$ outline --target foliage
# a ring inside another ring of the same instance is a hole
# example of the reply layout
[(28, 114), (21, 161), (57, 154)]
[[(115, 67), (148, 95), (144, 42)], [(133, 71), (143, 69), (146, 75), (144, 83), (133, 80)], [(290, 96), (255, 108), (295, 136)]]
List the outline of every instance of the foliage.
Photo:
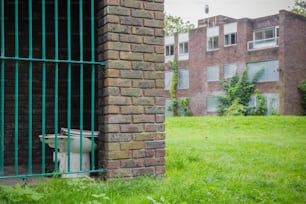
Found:
[[(45, 204), (56, 203), (87, 204), (91, 203), (116, 204), (136, 204), (169, 203), (173, 204), (216, 203), (245, 203), (249, 204), (262, 203), (305, 203), (306, 181), (305, 177), (306, 139), (305, 135), (306, 129), (306, 117), (283, 116), (279, 117), (259, 117), (252, 116), (248, 117), (166, 117), (166, 176), (162, 178), (144, 177), (132, 179), (111, 179), (106, 182), (89, 178), (79, 179), (65, 179), (53, 178), (40, 181), (34, 185), (28, 186), (32, 191), (44, 196), (37, 201), (25, 199), (22, 203), (34, 203)], [(3, 199), (7, 194), (0, 188), (0, 203), (15, 204), (14, 200), (7, 201)], [(11, 192), (12, 196), (17, 194), (17, 192)]]
[(189, 98), (185, 97), (183, 98), (181, 98), (180, 101), (180, 106), (179, 106), (182, 111), (182, 115), (185, 116), (191, 116), (192, 114), (191, 110), (190, 109), (189, 102)]
[(295, 4), (294, 5), (291, 9), (291, 12), (304, 16), (306, 16), (306, 1), (304, 0), (295, 0)]
[(172, 63), (172, 73), (173, 73), (171, 82), (171, 86), (169, 91), (171, 100), (170, 110), (173, 112), (173, 116), (178, 116), (178, 107), (179, 105), (176, 94), (177, 93), (178, 81), (179, 74), (177, 64), (176, 59), (175, 57)]
[(247, 115), (265, 115), (266, 111), (267, 113), (266, 100), (267, 102), (266, 97), (264, 97), (261, 93), (259, 89), (256, 89), (255, 92), (255, 99), (257, 103), (257, 106), (255, 107), (249, 107), (249, 114)]
[(247, 75), (248, 71), (247, 67), (242, 73), (240, 80), (237, 74), (235, 75), (228, 81), (223, 80), (221, 83), (226, 93), (226, 95), (224, 96), (220, 96), (219, 99), (218, 114), (221, 115), (228, 115), (232, 114), (237, 115), (249, 115), (250, 113), (249, 109), (250, 111), (249, 103), (251, 95), (254, 94), (255, 88), (255, 82), (261, 77), (264, 72), (264, 69), (262, 69), (255, 74), (253, 78), (254, 79), (249, 80)]
[(165, 35), (167, 36), (172, 35), (177, 32), (182, 33), (188, 32), (189, 30), (194, 28), (195, 26), (191, 23), (188, 21), (184, 22), (182, 18), (166, 14), (165, 16), (164, 25)]
[(38, 201), (42, 199), (43, 197), (43, 195), (33, 190), (28, 186), (27, 185), (23, 186), (22, 186), (19, 184), (18, 183), (15, 187), (9, 186), (0, 186), (0, 189), (2, 193), (0, 195), (0, 199), (1, 201), (5, 201), (11, 203), (39, 203)]
[(236, 98), (233, 102), (230, 107), (225, 110), (224, 116), (242, 116), (246, 114), (247, 110), (245, 106), (240, 103), (240, 98)]
[(298, 88), (300, 92), (301, 96), (301, 103), (303, 110), (305, 116), (306, 114), (306, 80), (303, 80), (299, 82)]

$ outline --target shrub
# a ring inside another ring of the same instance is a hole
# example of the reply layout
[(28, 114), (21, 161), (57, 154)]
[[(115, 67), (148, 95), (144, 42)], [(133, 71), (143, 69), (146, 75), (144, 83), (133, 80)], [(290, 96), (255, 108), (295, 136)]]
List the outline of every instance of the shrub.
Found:
[[(228, 81), (222, 80), (221, 84), (227, 94), (224, 96), (220, 96), (219, 99), (218, 114), (221, 115), (262, 115), (264, 107), (259, 105), (259, 109), (249, 107), (250, 98), (253, 93), (254, 95), (255, 87), (255, 82), (261, 77), (264, 72), (264, 69), (262, 69), (256, 73), (252, 80), (249, 80), (247, 76), (248, 68), (243, 71), (240, 80), (237, 74)], [(257, 95), (256, 93), (256, 98), (260, 100), (261, 104), (263, 104), (263, 96), (261, 96), (259, 90)]]
[(301, 96), (301, 103), (303, 111), (303, 114), (306, 115), (306, 80), (303, 80), (299, 82), (298, 88), (300, 92)]

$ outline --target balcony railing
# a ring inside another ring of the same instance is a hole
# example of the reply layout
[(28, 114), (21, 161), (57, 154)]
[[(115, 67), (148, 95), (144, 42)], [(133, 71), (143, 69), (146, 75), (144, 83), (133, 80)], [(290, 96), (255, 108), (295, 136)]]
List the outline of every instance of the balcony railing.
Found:
[(276, 38), (269, 38), (261, 40), (248, 41), (247, 47), (248, 49), (248, 51), (252, 51), (262, 49), (272, 48), (280, 46), (279, 45), (279, 39), (278, 37)]

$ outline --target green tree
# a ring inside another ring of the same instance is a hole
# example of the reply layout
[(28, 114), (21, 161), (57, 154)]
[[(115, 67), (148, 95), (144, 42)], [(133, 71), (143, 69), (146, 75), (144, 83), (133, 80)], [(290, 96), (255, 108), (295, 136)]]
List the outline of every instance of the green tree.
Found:
[(172, 34), (177, 32), (182, 33), (188, 32), (189, 30), (194, 28), (195, 27), (194, 24), (190, 23), (190, 21), (186, 21), (186, 22), (180, 17), (169, 15), (166, 14), (165, 17), (164, 21), (164, 25), (165, 35), (167, 36), (172, 35)]
[(306, 1), (304, 0), (295, 0), (295, 4), (294, 5), (291, 9), (291, 12), (304, 16), (306, 16)]

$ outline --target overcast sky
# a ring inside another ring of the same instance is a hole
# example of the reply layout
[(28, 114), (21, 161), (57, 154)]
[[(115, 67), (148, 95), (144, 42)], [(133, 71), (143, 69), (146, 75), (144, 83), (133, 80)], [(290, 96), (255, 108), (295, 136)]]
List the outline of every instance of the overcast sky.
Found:
[[(218, 15), (223, 15), (235, 18), (241, 18), (245, 17), (254, 18), (276, 14), (278, 13), (278, 11), (283, 9), (288, 10), (294, 5), (294, 0), (165, 0), (165, 11), (166, 13), (174, 16), (178, 16), (182, 18), (186, 21), (188, 20), (197, 26), (197, 20), (204, 18), (213, 16)], [(209, 7), (209, 14), (205, 14), (204, 9), (207, 4)]]

